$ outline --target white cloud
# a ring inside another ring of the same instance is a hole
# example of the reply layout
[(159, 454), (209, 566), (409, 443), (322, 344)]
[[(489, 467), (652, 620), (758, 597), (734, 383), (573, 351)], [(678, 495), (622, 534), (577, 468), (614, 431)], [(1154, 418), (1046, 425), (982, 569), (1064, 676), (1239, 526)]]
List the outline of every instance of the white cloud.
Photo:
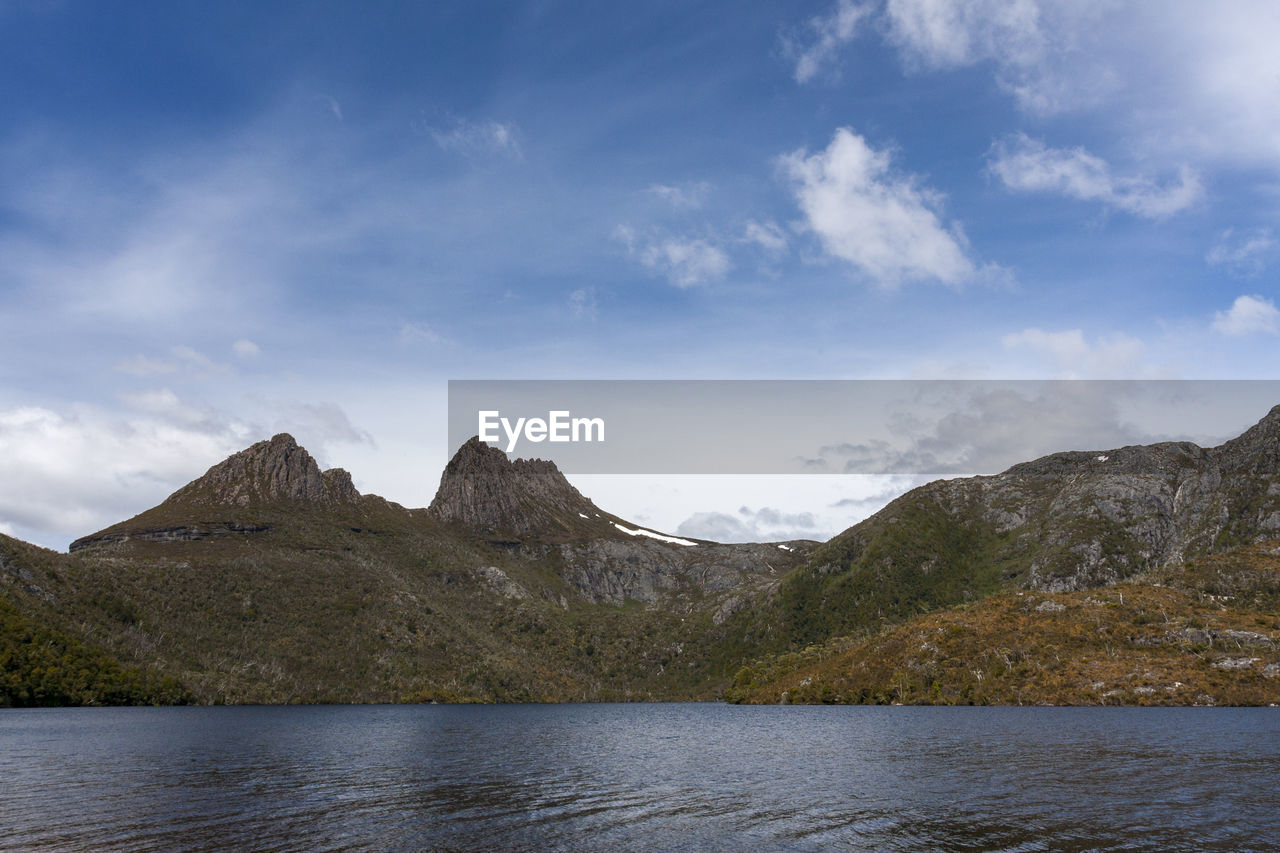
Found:
[[(955, 385), (949, 404), (938, 408), (922, 407), (896, 413), (889, 421), (895, 424), (893, 442), (877, 441), (843, 444), (821, 448), (819, 456), (832, 466), (845, 459), (844, 469), (898, 471), (919, 482), (943, 475), (995, 474), (1016, 464), (1068, 449), (1105, 449), (1160, 440), (1135, 423), (1132, 416), (1147, 406), (1145, 393), (1157, 385), (1081, 381), (1050, 383), (984, 383)], [(1073, 342), (1065, 348), (1076, 354), (1078, 346)], [(1140, 400), (1145, 404), (1136, 409), (1127, 404)]]
[(167, 388), (118, 395), (126, 407), (117, 413), (81, 403), (62, 407), (20, 406), (0, 410), (0, 521), (22, 537), (47, 547), (64, 548), (72, 540), (145, 510), (229, 455), (282, 430), (290, 432), (320, 460), (332, 444), (373, 446), (369, 433), (353, 425), (341, 407), (329, 402), (254, 400), (261, 422), (225, 416), (206, 405), (188, 402)]
[(174, 392), (166, 388), (135, 392), (122, 392), (118, 397), (130, 408), (152, 415), (162, 417), (170, 423), (181, 424), (188, 427), (197, 427), (205, 431), (216, 432), (223, 426), (211, 410), (198, 408), (183, 402)]
[(722, 512), (696, 512), (680, 524), (676, 530), (677, 535), (722, 542), (762, 542), (801, 539), (817, 539), (822, 535), (816, 518), (812, 512), (789, 513), (770, 507), (762, 507), (758, 511), (742, 505), (734, 514)]
[(446, 127), (425, 126), (425, 130), (441, 149), (468, 156), (502, 155), (518, 160), (523, 158), (523, 152), (519, 140), (516, 125), (492, 120), (477, 120), (455, 119)]
[(176, 364), (170, 361), (150, 358), (140, 354), (123, 359), (114, 365), (114, 369), (120, 372), (136, 376), (147, 376), (171, 373), (178, 369)]
[(701, 239), (669, 239), (651, 245), (640, 251), (640, 259), (645, 266), (661, 272), (676, 286), (685, 288), (723, 278), (732, 266), (727, 254), (721, 249)]
[(223, 372), (229, 370), (228, 365), (217, 362), (191, 347), (183, 345), (171, 347), (170, 353), (181, 362), (185, 362), (194, 367), (202, 370), (214, 372)]
[(1097, 17), (1091, 3), (1075, 0), (1071, 5), (1022, 0), (970, 0), (962, 3), (933, 0), (886, 0), (882, 22), (888, 41), (897, 47), (907, 66), (919, 70), (946, 70), (983, 62), (993, 62), (998, 83), (1017, 98), (1024, 108), (1037, 112), (1053, 112), (1108, 88), (1106, 73), (1090, 73), (1085, 97), (1057, 79), (1054, 73), (1061, 53), (1074, 46), (1072, 37)]
[(1270, 0), (1236, 0), (1207, 7), (1196, 0), (1163, 0), (1157, 3), (1123, 3), (1106, 0), (884, 0), (876, 14), (876, 27), (897, 50), (906, 67), (925, 72), (988, 64), (997, 83), (1026, 111), (1041, 114), (1107, 109), (1118, 128), (1150, 153), (1160, 151), (1181, 159), (1195, 155), (1276, 166), (1280, 161), (1280, 112), (1275, 109), (1275, 81), (1280, 79), (1280, 6)]
[(1140, 365), (1144, 347), (1140, 340), (1121, 333), (1100, 337), (1092, 343), (1087, 341), (1082, 330), (1078, 329), (1051, 332), (1036, 328), (1029, 328), (1018, 332), (1004, 335), (1001, 340), (1006, 349), (1024, 349), (1045, 357), (1059, 378), (1130, 378), (1148, 372)]
[(1198, 179), (1186, 166), (1180, 170), (1178, 179), (1161, 185), (1145, 177), (1116, 177), (1107, 162), (1079, 147), (1070, 149), (1052, 148), (1023, 134), (1016, 134), (995, 144), (989, 155), (989, 168), (1009, 189), (1027, 192), (1052, 192), (1087, 201), (1094, 201), (1147, 218), (1162, 219), (1185, 209), (1197, 201), (1203, 191)]
[[(6, 485), (0, 492), (0, 520), (43, 544), (64, 549), (69, 541), (154, 505), (174, 489), (245, 444), (249, 433), (241, 423), (204, 421), (194, 424), (172, 420), (168, 415), (114, 416), (93, 408), (78, 406), (62, 414), (43, 407), (24, 407), (0, 411), (0, 481)], [(160, 398), (151, 401), (163, 409)]]
[(761, 223), (751, 220), (746, 225), (744, 232), (744, 240), (758, 246), (770, 255), (778, 256), (786, 253), (789, 247), (789, 243), (785, 234), (777, 224), (771, 221)]
[(779, 475), (759, 476), (737, 475), (573, 475), (572, 483), (602, 508), (650, 529), (717, 541), (775, 541), (796, 538), (825, 540), (879, 509), (914, 484), (909, 478), (854, 475)]
[(247, 339), (238, 339), (233, 343), (231, 348), (234, 355), (243, 360), (247, 360), (255, 358), (260, 355), (260, 347), (252, 341)]
[(702, 181), (687, 184), (680, 186), (657, 184), (651, 185), (646, 191), (676, 208), (695, 209), (702, 207), (710, 193), (711, 187), (709, 183)]
[(1026, 66), (1041, 58), (1045, 50), (1045, 39), (1040, 30), (1038, 4), (1024, 0), (971, 0), (961, 3), (932, 0), (888, 0), (885, 10), (891, 39), (915, 60), (933, 68), (954, 67), (993, 58), (1014, 66)]
[(401, 327), (398, 336), (401, 344), (406, 345), (429, 344), (440, 344), (446, 340), (428, 324), (420, 322), (404, 322)]
[(1230, 337), (1238, 337), (1260, 333), (1276, 335), (1280, 328), (1280, 313), (1272, 301), (1259, 295), (1241, 295), (1235, 300), (1230, 309), (1215, 313), (1211, 326), (1214, 331)]
[(342, 407), (332, 402), (309, 403), (293, 402), (278, 405), (278, 414), (271, 429), (271, 433), (286, 432), (292, 433), (301, 442), (311, 442), (309, 450), (318, 457), (323, 455), (325, 446), (333, 443), (374, 445), (374, 440), (371, 434), (353, 424)]
[(597, 316), (597, 302), (594, 288), (580, 288), (572, 292), (568, 299), (568, 303), (571, 315), (576, 318), (595, 320)]
[(721, 279), (733, 268), (730, 259), (724, 250), (706, 240), (697, 238), (661, 237), (643, 238), (630, 226), (623, 225), (615, 229), (614, 236), (626, 244), (629, 253), (647, 268), (663, 275), (674, 285), (682, 289)]
[(1277, 242), (1271, 230), (1264, 228), (1238, 235), (1231, 229), (1227, 229), (1220, 235), (1217, 242), (1206, 255), (1206, 261), (1211, 265), (1224, 267), (1234, 275), (1248, 278), (1258, 276), (1274, 257)]
[(814, 17), (808, 22), (807, 47), (800, 47), (796, 41), (787, 41), (786, 48), (795, 58), (794, 79), (800, 83), (809, 82), (825, 68), (831, 66), (840, 48), (851, 41), (857, 33), (859, 24), (872, 13), (872, 4), (851, 0), (838, 0), (835, 8), (829, 15)]
[(780, 159), (809, 228), (816, 233), (827, 253), (848, 262), (882, 286), (892, 287), (909, 280), (933, 280), (955, 285), (973, 278), (977, 270), (965, 251), (963, 236), (955, 229), (945, 228), (936, 212), (941, 200), (935, 192), (919, 187), (915, 177), (892, 172), (889, 152), (873, 150), (860, 135), (841, 127), (826, 150), (810, 155), (802, 149)]

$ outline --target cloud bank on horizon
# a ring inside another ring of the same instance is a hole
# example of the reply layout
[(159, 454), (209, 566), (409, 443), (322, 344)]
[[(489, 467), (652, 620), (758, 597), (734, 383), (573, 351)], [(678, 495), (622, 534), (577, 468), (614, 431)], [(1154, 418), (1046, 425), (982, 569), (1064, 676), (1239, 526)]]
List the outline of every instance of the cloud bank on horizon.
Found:
[[(1280, 6), (1259, 0), (1125, 4), (1101, 0), (815, 0), (760, 9), (717, 3), (396, 5), (10, 4), (0, 8), (0, 78), (7, 83), (0, 143), (0, 529), (52, 546), (145, 508), (231, 451), (285, 427), (327, 462), (353, 469), (359, 486), (411, 505), (428, 503), (442, 463), (446, 378), (1271, 377), (1277, 372), (1280, 151)], [(728, 500), (689, 522), (703, 530), (766, 530), (775, 519), (822, 533), (849, 519)]]

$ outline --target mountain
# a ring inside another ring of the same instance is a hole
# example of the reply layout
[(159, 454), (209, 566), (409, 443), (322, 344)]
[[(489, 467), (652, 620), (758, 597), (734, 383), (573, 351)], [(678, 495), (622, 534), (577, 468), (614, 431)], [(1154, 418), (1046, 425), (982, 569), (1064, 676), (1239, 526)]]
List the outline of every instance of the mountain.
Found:
[(1174, 702), (1280, 701), (1280, 620), (1280, 406), (1239, 437), (1212, 449), (1184, 442), (1053, 454), (994, 475), (933, 482), (911, 491), (829, 541), (724, 545), (670, 536), (607, 513), (581, 494), (550, 461), (514, 459), (472, 438), (448, 462), (431, 506), (414, 510), (358, 491), (342, 469), (324, 471), (292, 437), (281, 434), (232, 455), (152, 509), (75, 541), (66, 555), (0, 537), (0, 616), (13, 637), (9, 659), (29, 661), (13, 692), (49, 665), (38, 649), (56, 646), (102, 677), (48, 687), (50, 701), (330, 702), (705, 699), (816, 701)]
[(1061, 593), (1113, 584), (1174, 567), (1199, 554), (1214, 553), (1280, 536), (1280, 410), (1278, 406), (1241, 436), (1211, 449), (1181, 441), (1106, 450), (1062, 452), (1017, 465), (997, 475), (935, 481), (904, 494), (880, 511), (814, 550), (806, 566), (783, 581), (773, 602), (751, 614), (750, 632), (764, 638), (760, 650), (779, 649), (869, 630), (939, 608), (978, 600), (1001, 590), (1021, 588)]
[[(887, 654), (875, 637), (899, 624), (924, 625), (928, 614), (952, 607), (972, 620), (963, 624), (984, 638), (977, 645), (1007, 646), (1000, 636), (1013, 622), (992, 616), (1010, 591), (1071, 595), (1124, 584), (1180, 586), (1191, 598), (1176, 607), (1166, 601), (1166, 616), (1192, 626), (1202, 623), (1191, 604), (1209, 600), (1217, 610), (1236, 610), (1226, 622), (1253, 624), (1260, 613), (1271, 630), (1280, 601), (1280, 563), (1274, 555), (1280, 542), (1280, 406), (1239, 437), (1211, 449), (1180, 441), (1099, 451), (1058, 453), (1014, 466), (998, 475), (932, 482), (906, 493), (878, 513), (816, 548), (806, 565), (783, 580), (774, 598), (741, 614), (740, 632), (762, 638), (753, 647), (762, 662), (809, 644), (861, 642), (863, 652), (833, 652), (805, 665), (821, 669)], [(885, 696), (889, 680), (863, 682), (854, 693), (830, 686), (838, 680), (824, 682), (838, 696)], [(752, 682), (744, 697), (778, 696), (783, 686)], [(887, 670), (897, 682), (920, 669), (918, 661)], [(1241, 677), (1263, 672), (1271, 658), (1261, 657)], [(1076, 685), (1077, 690), (1053, 695), (1078, 700), (1091, 694)], [(796, 667), (788, 664), (764, 663), (765, 669), (790, 672)], [(1275, 697), (1280, 684), (1267, 684), (1262, 692)], [(1053, 626), (1037, 624), (1028, 629), (1039, 635)], [(1098, 623), (1099, 613), (1076, 613)], [(907, 699), (920, 701), (919, 690)]]
[(580, 494), (549, 461), (515, 460), (474, 440), (465, 444), (448, 464), (431, 507), (413, 510), (356, 490), (345, 471), (324, 471), (290, 435), (278, 435), (231, 456), (150, 510), (75, 541), (67, 556), (31, 549), (14, 555), (26, 579), (0, 588), (17, 602), (128, 664), (181, 681), (198, 702), (232, 702), (686, 698), (714, 696), (714, 673), (725, 666), (704, 652), (725, 621), (791, 570), (816, 543), (725, 545), (670, 537), (604, 512)]
[(179, 489), (161, 504), (130, 519), (70, 543), (71, 552), (91, 546), (137, 539), (161, 542), (260, 532), (268, 528), (255, 512), (265, 506), (302, 506), (337, 508), (359, 505), (362, 497), (355, 488), (348, 472), (340, 468), (321, 471), (313, 457), (288, 434), (279, 434), (268, 440), (259, 442), (211, 467), (203, 476)]
[(573, 487), (553, 463), (541, 460), (510, 460), (504, 452), (473, 437), (457, 451), (444, 470), (437, 493), (427, 511), (435, 518), (489, 535), (528, 538), (550, 541), (566, 541), (600, 535), (614, 536), (618, 533), (611, 520), (605, 520), (600, 510)]

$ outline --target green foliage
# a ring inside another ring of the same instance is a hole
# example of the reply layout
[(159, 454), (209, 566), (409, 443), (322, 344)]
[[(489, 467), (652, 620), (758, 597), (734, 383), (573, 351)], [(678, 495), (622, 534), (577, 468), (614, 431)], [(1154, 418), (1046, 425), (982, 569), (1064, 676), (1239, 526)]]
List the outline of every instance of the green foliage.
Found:
[(135, 667), (126, 667), (105, 652), (91, 647), (65, 633), (26, 617), (10, 602), (0, 599), (0, 706), (16, 707), (76, 705), (138, 705), (183, 704), (191, 700), (190, 694), (174, 679), (143, 672)]
[(881, 513), (815, 550), (807, 565), (784, 578), (774, 598), (736, 618), (723, 650), (739, 660), (798, 649), (842, 636), (863, 636), (922, 613), (991, 595), (1008, 582), (1008, 566), (1018, 561), (1009, 554), (1008, 537), (999, 533), (972, 508), (963, 508), (959, 518), (942, 506), (931, 492), (921, 489), (895, 501)]

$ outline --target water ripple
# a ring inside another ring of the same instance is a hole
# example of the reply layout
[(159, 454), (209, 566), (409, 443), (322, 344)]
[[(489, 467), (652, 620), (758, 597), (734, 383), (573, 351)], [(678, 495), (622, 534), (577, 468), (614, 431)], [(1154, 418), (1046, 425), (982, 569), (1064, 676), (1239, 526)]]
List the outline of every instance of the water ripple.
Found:
[(1271, 800), (1280, 780), (1280, 716), (1268, 709), (1031, 709), (743, 708), (715, 705), (586, 705), (580, 706), (96, 709), (0, 711), (0, 850), (143, 850), (250, 848), (261, 850), (818, 850), (837, 849), (916, 850), (1255, 850), (1276, 849), (1280, 817)]

